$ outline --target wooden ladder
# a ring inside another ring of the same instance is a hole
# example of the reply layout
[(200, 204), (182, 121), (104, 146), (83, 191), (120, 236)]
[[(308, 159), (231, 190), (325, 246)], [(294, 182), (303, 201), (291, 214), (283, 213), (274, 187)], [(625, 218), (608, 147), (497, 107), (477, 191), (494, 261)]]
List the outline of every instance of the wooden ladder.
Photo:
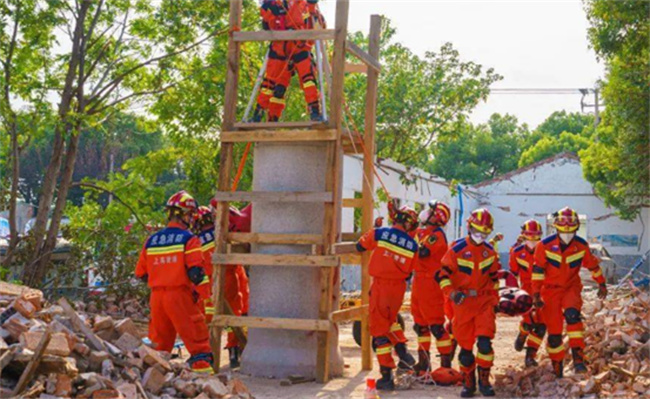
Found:
[[(332, 298), (335, 268), (340, 267), (340, 257), (333, 254), (333, 245), (340, 240), (339, 217), (342, 205), (341, 175), (342, 159), (345, 149), (352, 146), (351, 140), (344, 141), (342, 124), (343, 116), (343, 89), (345, 72), (368, 72), (365, 144), (373, 156), (364, 160), (364, 171), (366, 161), (372, 163), (374, 158), (374, 137), (377, 82), (379, 67), (378, 61), (380, 22), (379, 16), (372, 16), (370, 55), (346, 41), (349, 5), (349, 0), (337, 0), (335, 30), (264, 31), (248, 32), (239, 31), (242, 19), (242, 0), (230, 0), (230, 25), (232, 32), (229, 39), (228, 48), (221, 155), (218, 186), (215, 198), (218, 202), (215, 221), (214, 290), (215, 315), (210, 326), (211, 342), (216, 370), (220, 362), (222, 329), (226, 326), (235, 328), (238, 337), (244, 338), (241, 327), (315, 331), (317, 335), (317, 351), (316, 378), (318, 382), (327, 382), (329, 377), (329, 343), (333, 327)], [(237, 95), (240, 64), (241, 43), (246, 41), (315, 40), (333, 40), (332, 77), (330, 86), (330, 113), (328, 122), (266, 122), (252, 123), (236, 121)], [(318, 319), (299, 319), (233, 316), (224, 298), (225, 268), (227, 264), (241, 264), (253, 267), (271, 266), (316, 267), (320, 268), (320, 295)], [(229, 192), (233, 163), (233, 145), (241, 142), (326, 142), (327, 171), (324, 192)], [(319, 202), (325, 205), (323, 231), (319, 234), (229, 233), (229, 201), (246, 202)], [(310, 254), (267, 254), (229, 253), (228, 246), (234, 243), (312, 245), (317, 249)], [(372, 228), (373, 187), (364, 183), (364, 210), (368, 204), (370, 214), (364, 213), (364, 228)], [(367, 333), (367, 317), (363, 315), (365, 331), (364, 346), (364, 368), (369, 369), (371, 363), (370, 350), (370, 339)], [(365, 64), (345, 64), (346, 50)], [(369, 284), (369, 280), (364, 283), (366, 305)], [(345, 319), (342, 314), (337, 321)], [(367, 276), (367, 265), (363, 275)]]

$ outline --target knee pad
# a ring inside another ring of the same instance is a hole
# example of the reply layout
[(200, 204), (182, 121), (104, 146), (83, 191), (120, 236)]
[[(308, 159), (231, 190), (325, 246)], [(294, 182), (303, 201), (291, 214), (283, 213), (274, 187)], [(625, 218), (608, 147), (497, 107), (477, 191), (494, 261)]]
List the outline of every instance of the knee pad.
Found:
[(278, 84), (278, 85), (275, 86), (273, 92), (274, 97), (279, 98), (283, 98), (285, 94), (286, 91), (286, 87)]
[(445, 332), (443, 325), (437, 325), (439, 324), (430, 326), (430, 330), (433, 335), (434, 335), (436, 339), (438, 339), (442, 338)]
[(297, 64), (309, 58), (310, 54), (308, 51), (301, 51), (297, 53), (292, 57), (293, 62)]
[(458, 358), (461, 365), (465, 367), (469, 367), (474, 363), (475, 359), (474, 354), (470, 351), (465, 349), (461, 349), (460, 353)]
[(413, 327), (415, 332), (418, 336), (422, 336), (427, 335), (427, 333), (428, 331), (426, 326), (423, 326), (415, 323)]
[(373, 350), (381, 346), (386, 345), (390, 345), (390, 341), (387, 337), (383, 336), (379, 337), (374, 337), (372, 341)]
[(581, 320), (581, 315), (579, 310), (575, 308), (569, 308), (564, 311), (564, 316), (567, 324), (575, 324), (580, 322)]
[(544, 324), (534, 324), (533, 327), (533, 332), (539, 337), (543, 337), (546, 333), (546, 325)]
[(533, 329), (533, 325), (528, 323), (523, 323), (522, 325), (522, 329), (527, 332), (531, 332)]
[(480, 353), (484, 354), (488, 354), (492, 352), (492, 346), (491, 339), (487, 337), (483, 336), (479, 336), (477, 339), (477, 348)]
[(554, 334), (548, 336), (548, 343), (549, 347), (556, 348), (562, 345), (562, 337), (563, 336)]

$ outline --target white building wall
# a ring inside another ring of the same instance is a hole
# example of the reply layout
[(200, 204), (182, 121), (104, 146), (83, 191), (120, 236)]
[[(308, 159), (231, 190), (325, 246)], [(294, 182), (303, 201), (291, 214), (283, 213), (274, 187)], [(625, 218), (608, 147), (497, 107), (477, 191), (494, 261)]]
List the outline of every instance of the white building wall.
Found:
[[(621, 220), (615, 214), (615, 210), (605, 206), (604, 202), (594, 194), (591, 184), (585, 180), (579, 160), (571, 156), (560, 157), (504, 179), (500, 179), (487, 184), (479, 184), (474, 188), (481, 193), (481, 205), (486, 206), (495, 216), (495, 231), (501, 232), (506, 236), (499, 252), (505, 252), (516, 239), (524, 221), (530, 218), (534, 218), (541, 222), (547, 234), (547, 215), (566, 206), (573, 208), (581, 215), (586, 215), (586, 239), (591, 242), (602, 242), (611, 255), (630, 256), (638, 256), (648, 251), (650, 238), (648, 231), (648, 210), (644, 209), (640, 217), (631, 222)], [(621, 246), (622, 242), (615, 238), (637, 239), (638, 246)], [(615, 237), (614, 243), (607, 240)]]

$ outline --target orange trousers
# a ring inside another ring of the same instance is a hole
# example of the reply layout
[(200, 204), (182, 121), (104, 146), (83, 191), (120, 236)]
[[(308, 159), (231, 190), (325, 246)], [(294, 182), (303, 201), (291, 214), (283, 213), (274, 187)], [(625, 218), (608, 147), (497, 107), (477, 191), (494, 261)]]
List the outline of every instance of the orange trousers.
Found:
[(385, 279), (374, 277), (370, 288), (369, 299), (369, 326), (370, 334), (373, 338), (374, 345), (379, 364), (386, 367), (392, 368), (396, 367), (392, 354), (392, 347), (399, 343), (404, 343), (407, 341), (403, 331), (399, 323), (397, 323), (397, 316), (402, 305), (404, 296), (406, 289), (406, 281), (399, 279)]
[[(249, 293), (248, 280), (244, 268), (240, 265), (230, 265), (226, 266), (224, 295), (235, 316), (240, 316), (248, 313), (248, 291)], [(239, 343), (233, 330), (229, 327), (226, 328), (227, 338), (226, 348), (237, 347)]]
[(519, 328), (521, 334), (527, 337), (526, 343), (526, 347), (537, 349), (540, 347), (544, 337), (545, 328), (543, 326), (540, 332), (540, 325), (544, 325), (543, 318), (540, 311), (536, 309), (533, 309), (523, 316)]
[[(459, 305), (453, 304), (454, 316), (452, 323), (452, 327), (455, 338), (461, 348), (467, 351), (471, 351), (479, 336), (486, 337), (490, 339), (494, 338), (496, 330), (496, 316), (494, 308), (498, 301), (497, 295), (486, 294), (473, 297), (468, 297)], [(491, 368), (493, 361), (493, 352), (489, 354), (479, 354), (477, 357), (477, 364), (482, 367), (487, 368)]]
[(208, 331), (205, 319), (197, 305), (194, 301), (191, 287), (183, 286), (179, 287), (156, 287), (152, 289), (150, 300), (151, 318), (149, 328), (149, 337), (157, 350), (171, 352), (173, 348), (177, 334), (181, 337), (190, 355), (204, 354), (211, 354)]
[[(432, 274), (420, 273), (416, 272), (412, 280), (411, 303), (411, 311), (416, 325), (421, 326), (417, 329), (418, 339), (418, 350), (429, 352), (431, 344), (431, 326), (437, 325), (443, 326), (445, 322), (445, 313), (444, 308), (445, 302), (443, 293)], [(452, 347), (452, 342), (448, 332), (443, 328), (438, 330), (436, 338), (436, 345), (437, 349), (440, 354), (447, 354), (451, 353)]]
[[(557, 340), (551, 340), (551, 336), (562, 336), (565, 320), (565, 311), (570, 308), (580, 313), (583, 303), (581, 295), (582, 289), (582, 284), (575, 284), (569, 287), (544, 286), (541, 291), (541, 295), (544, 305), (541, 311), (541, 316), (546, 324), (549, 338), (547, 341), (547, 351), (551, 360), (562, 360), (565, 356), (565, 349), (563, 344), (557, 345)], [(585, 348), (584, 335), (584, 326), (581, 320), (576, 320), (571, 323), (567, 323), (566, 330), (569, 337), (569, 346), (572, 348)], [(556, 345), (552, 346), (552, 341), (556, 341)]]

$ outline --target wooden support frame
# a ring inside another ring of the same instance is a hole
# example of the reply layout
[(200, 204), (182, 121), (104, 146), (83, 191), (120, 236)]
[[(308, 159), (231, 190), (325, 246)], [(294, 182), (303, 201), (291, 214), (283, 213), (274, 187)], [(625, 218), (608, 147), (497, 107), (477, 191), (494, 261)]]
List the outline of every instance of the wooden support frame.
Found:
[(366, 64), (360, 63), (346, 63), (345, 68), (345, 72), (348, 73), (361, 73), (365, 74), (368, 70), (368, 66)]
[(237, 31), (232, 34), (234, 42), (248, 42), (271, 41), (298, 41), (329, 40), (333, 40), (335, 37), (335, 31), (331, 29), (319, 29), (315, 30), (294, 30), (280, 31), (274, 30), (252, 31)]
[(314, 128), (309, 130), (253, 130), (244, 132), (240, 131), (227, 131), (221, 133), (221, 143), (260, 142), (299, 142), (322, 141), (332, 141), (336, 140), (338, 132), (333, 129), (318, 130)]
[(374, 57), (370, 54), (366, 52), (362, 49), (352, 42), (347, 42), (346, 47), (347, 51), (365, 64), (371, 69), (375, 70), (378, 74), (381, 70), (381, 65), (378, 60), (378, 58)]
[(356, 320), (361, 320), (361, 318), (369, 314), (369, 305), (365, 304), (367, 305), (362, 305), (332, 312), (330, 316), (330, 320), (334, 323), (339, 323), (347, 321)]
[(241, 130), (251, 130), (274, 129), (299, 129), (303, 128), (308, 129), (326, 129), (328, 128), (326, 124), (322, 122), (306, 121), (294, 121), (284, 122), (238, 122), (233, 124), (233, 128)]
[(236, 242), (236, 243), (263, 244), (304, 245), (323, 245), (323, 239), (321, 234), (284, 234), (262, 233), (228, 233), (227, 237), (227, 241), (231, 243)]
[(215, 254), (213, 258), (213, 263), (219, 265), (240, 264), (252, 266), (276, 266), (315, 267), (324, 267), (329, 268), (339, 266), (339, 260), (337, 256), (323, 255), (282, 254), (262, 254), (254, 253), (250, 254), (236, 253), (225, 254), (221, 253)]
[(274, 329), (298, 330), (309, 331), (328, 331), (331, 327), (331, 322), (328, 320), (312, 319), (276, 318), (254, 317), (249, 316), (241, 317), (233, 316), (215, 315), (211, 324), (214, 326), (225, 327), (223, 326)]
[(235, 201), (248, 202), (286, 202), (290, 203), (301, 202), (316, 202), (331, 203), (333, 200), (333, 194), (330, 192), (286, 192), (264, 191), (255, 192), (233, 191), (219, 191), (215, 193), (215, 199), (220, 202), (222, 201), (229, 202)]
[(363, 204), (363, 202), (362, 198), (344, 198), (342, 202), (342, 207), (345, 208), (362, 208)]

